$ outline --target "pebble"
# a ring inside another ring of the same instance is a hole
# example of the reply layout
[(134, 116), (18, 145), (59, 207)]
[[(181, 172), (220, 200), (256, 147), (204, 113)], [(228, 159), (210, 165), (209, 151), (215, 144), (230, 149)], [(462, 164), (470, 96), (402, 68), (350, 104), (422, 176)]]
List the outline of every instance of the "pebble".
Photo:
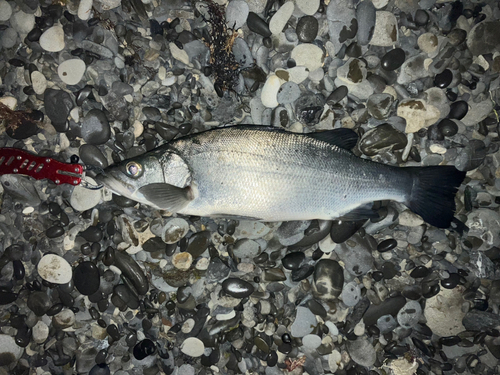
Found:
[(390, 47), (394, 45), (398, 40), (399, 35), (398, 28), (398, 24), (397, 20), (395, 16), (392, 12), (384, 11), (376, 11), (376, 18), (375, 25), (372, 38), (371, 37), (370, 44), (374, 46), (386, 47)]
[(368, 339), (365, 337), (360, 337), (355, 340), (346, 342), (346, 347), (349, 354), (352, 360), (358, 364), (365, 367), (369, 367), (374, 365), (376, 358), (376, 354), (375, 349)]
[(99, 290), (100, 282), (100, 278), (99, 271), (96, 265), (92, 262), (88, 261), (84, 261), (75, 268), (73, 272), (73, 281), (75, 286), (81, 294), (86, 295), (91, 295), (95, 293)]
[(322, 67), (323, 66), (324, 56), (323, 50), (314, 44), (308, 43), (302, 43), (294, 47), (291, 53), (290, 57), (295, 61), (297, 66), (303, 66), (307, 68), (310, 72)]
[(172, 263), (174, 267), (182, 271), (188, 271), (191, 266), (193, 261), (193, 257), (190, 253), (186, 252), (181, 252), (183, 253), (178, 253), (173, 256), (172, 259)]
[[(76, 185), (71, 193), (70, 202), (71, 205), (76, 211), (83, 212), (92, 208), (96, 206), (101, 201), (102, 197), (102, 190), (91, 190), (84, 187), (80, 185)], [(86, 176), (85, 179), (87, 182), (93, 185), (97, 185), (96, 181), (90, 177)]]
[(228, 278), (222, 282), (222, 287), (223, 291), (232, 297), (237, 298), (245, 298), (251, 295), (254, 291), (254, 287), (248, 282), (238, 278)]
[(60, 132), (64, 132), (68, 130), (67, 123), (67, 119), (71, 110), (74, 106), (73, 100), (69, 93), (62, 90), (56, 90), (51, 88), (47, 88), (44, 92), (44, 98), (45, 112), (51, 121), (55, 129)]
[(52, 321), (54, 328), (59, 329), (65, 329), (71, 327), (75, 324), (76, 320), (75, 314), (72, 310), (68, 309), (66, 309), (53, 316)]
[(313, 276), (313, 291), (316, 295), (317, 298), (324, 300), (335, 300), (341, 293), (343, 288), (344, 278), (343, 269), (337, 261), (329, 259), (322, 259), (316, 263)]
[(73, 272), (71, 267), (69, 263), (63, 258), (57, 255), (53, 254), (47, 254), (42, 257), (38, 263), (37, 268), (38, 273), (42, 279), (54, 284), (65, 284), (71, 281)]
[(418, 301), (408, 301), (402, 309), (398, 312), (397, 319), (399, 325), (405, 328), (410, 329), (414, 327), (418, 323), (422, 313), (422, 309)]
[(360, 150), (366, 155), (373, 156), (386, 151), (391, 151), (404, 149), (407, 145), (408, 141), (405, 134), (395, 129), (388, 123), (384, 123), (373, 129), (368, 130), (363, 136), (359, 144)]
[(275, 75), (269, 75), (262, 89), (261, 96), (261, 101), (264, 106), (268, 108), (273, 108), (278, 107), (279, 103), (277, 99), (277, 95), (282, 83), (279, 77)]
[(111, 135), (111, 131), (110, 127), (109, 122), (104, 112), (99, 109), (95, 108), (89, 111), (82, 119), (81, 134), (86, 143), (93, 145), (99, 145), (107, 142)]
[(47, 87), (47, 81), (45, 77), (42, 73), (38, 71), (34, 71), (31, 75), (31, 81), (33, 89), (37, 95), (43, 95)]
[(279, 88), (276, 98), (279, 104), (291, 104), (295, 102), (301, 96), (301, 91), (297, 83), (293, 82), (294, 81), (290, 81), (282, 84)]
[(0, 0), (0, 22), (4, 22), (9, 20), (12, 14), (12, 8), (8, 1), (2, 0)]
[(36, 344), (41, 344), (45, 342), (48, 337), (49, 333), (49, 328), (46, 323), (42, 320), (40, 320), (33, 326), (32, 330), (32, 334), (33, 340)]
[(275, 233), (278, 240), (281, 245), (285, 246), (290, 246), (295, 244), (302, 240), (305, 236), (304, 231), (310, 226), (310, 221), (294, 221), (290, 222), (286, 222), (282, 223)]
[(236, 30), (242, 27), (247, 21), (249, 13), (249, 7), (246, 1), (238, 0), (233, 0), (228, 3), (226, 10), (226, 22), (228, 26)]
[(301, 43), (310, 43), (314, 41), (318, 34), (319, 29), (319, 25), (318, 20), (314, 17), (310, 15), (302, 16), (297, 23), (296, 32), (298, 39)]
[(252, 11), (250, 11), (247, 18), (247, 25), (250, 30), (264, 37), (268, 37), (272, 35), (272, 32), (271, 32), (268, 24), (260, 17), (255, 13)]
[(0, 366), (8, 366), (16, 362), (20, 359), (24, 352), (22, 348), (17, 345), (13, 337), (9, 335), (5, 334), (0, 334)]
[(246, 258), (251, 259), (257, 256), (261, 253), (261, 247), (257, 241), (246, 239), (239, 239), (234, 245), (233, 252), (236, 257), (244, 259)]
[(86, 21), (90, 18), (91, 14), (93, 0), (81, 0), (79, 4), (77, 14), (78, 18), (84, 21)]
[(356, 9), (356, 18), (358, 21), (357, 40), (358, 44), (363, 46), (367, 45), (370, 41), (373, 35), (376, 22), (376, 9), (371, 1), (363, 2), (358, 5)]
[(188, 233), (189, 229), (189, 225), (185, 219), (179, 218), (175, 218), (167, 221), (163, 227), (161, 231), (161, 237), (163, 241), (167, 244), (173, 244), (181, 240)]
[(284, 3), (272, 17), (269, 23), (269, 28), (272, 34), (277, 35), (283, 31), (283, 29), (293, 13), (295, 7), (293, 1), (289, 1)]
[(405, 133), (414, 133), (433, 124), (439, 120), (440, 114), (439, 110), (431, 104), (419, 99), (405, 99), (400, 102), (397, 109), (397, 115), (403, 117), (406, 121), (406, 126)]
[(48, 296), (45, 292), (39, 291), (35, 291), (29, 295), (26, 303), (29, 309), (37, 316), (43, 316), (49, 310), (51, 306), (51, 302)]
[(58, 25), (51, 27), (44, 31), (40, 37), (39, 42), (42, 49), (48, 52), (60, 52), (65, 48), (64, 31), (62, 27)]
[(295, 319), (290, 329), (290, 334), (294, 337), (301, 338), (313, 332), (314, 328), (317, 324), (316, 316), (306, 307), (298, 306), (296, 309), (296, 314)]
[(427, 324), (432, 331), (439, 336), (444, 337), (456, 335), (465, 329), (462, 323), (465, 314), (462, 310), (462, 305), (464, 301), (462, 296), (462, 292), (459, 288), (449, 289), (444, 288), (436, 295), (426, 300), (426, 304), (424, 310), (424, 315), (427, 320)]
[(84, 61), (77, 59), (69, 59), (61, 63), (58, 68), (58, 73), (59, 77), (62, 81), (68, 85), (74, 85), (78, 84), (81, 80), (85, 72), (86, 68)]
[(406, 56), (404, 50), (400, 48), (394, 48), (385, 54), (380, 60), (381, 66), (384, 70), (389, 71), (393, 71), (399, 68), (404, 63)]
[(356, 305), (359, 301), (361, 297), (361, 289), (359, 285), (355, 282), (350, 282), (345, 284), (342, 290), (341, 297), (345, 305), (351, 307)]
[[(20, 34), (24, 36), (30, 32), (34, 28), (35, 24), (35, 18), (34, 14), (22, 12), (21, 10), (16, 12), (10, 17), (10, 21), (13, 28)], [(6, 9), (8, 14), (8, 9)], [(12, 12), (12, 9), (9, 11)]]
[(463, 101), (456, 101), (450, 105), (450, 111), (447, 118), (460, 120), (465, 117), (468, 111), (468, 106), (467, 102)]
[(191, 357), (199, 357), (203, 355), (205, 348), (204, 343), (199, 339), (195, 337), (187, 337), (183, 342), (180, 347), (180, 350), (185, 354)]
[(149, 285), (148, 280), (140, 267), (137, 263), (131, 256), (126, 253), (122, 251), (115, 251), (115, 261), (114, 265), (122, 272), (123, 276), (127, 277), (130, 281), (133, 287), (135, 288), (139, 295), (145, 295), (149, 289)]
[(300, 265), (301, 265), (305, 258), (305, 254), (303, 252), (297, 251), (299, 252), (293, 252), (288, 254), (284, 257), (281, 260), (284, 268), (288, 269), (289, 270), (294, 270), (299, 269)]
[(17, 41), (18, 35), (18, 34), (13, 28), (9, 28), (4, 31), (3, 32), (0, 38), (0, 46), (3, 46), (3, 48), (8, 49), (14, 47)]

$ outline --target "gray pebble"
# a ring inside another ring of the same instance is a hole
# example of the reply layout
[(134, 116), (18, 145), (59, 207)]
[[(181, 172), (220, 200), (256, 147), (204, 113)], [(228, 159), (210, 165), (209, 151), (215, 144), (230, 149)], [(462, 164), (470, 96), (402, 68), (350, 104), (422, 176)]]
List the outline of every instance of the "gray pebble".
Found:
[(301, 93), (299, 86), (294, 82), (290, 81), (285, 83), (278, 89), (277, 99), (278, 103), (283, 104), (289, 104), (293, 103), (300, 97)]
[(103, 144), (107, 142), (111, 135), (111, 131), (110, 127), (109, 122), (104, 112), (98, 109), (91, 109), (85, 116), (82, 120), (82, 127), (81, 131), (82, 137), (88, 144), (95, 145)]
[(299, 19), (296, 27), (296, 31), (299, 41), (303, 43), (309, 43), (313, 41), (316, 37), (318, 33), (319, 24), (316, 18), (312, 16), (304, 16)]

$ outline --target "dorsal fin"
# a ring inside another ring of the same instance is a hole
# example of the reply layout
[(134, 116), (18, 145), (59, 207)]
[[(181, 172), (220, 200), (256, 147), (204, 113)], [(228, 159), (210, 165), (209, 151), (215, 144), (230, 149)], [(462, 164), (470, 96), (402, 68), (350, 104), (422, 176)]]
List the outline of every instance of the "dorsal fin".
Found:
[(353, 130), (345, 128), (340, 128), (331, 130), (313, 133), (308, 133), (307, 136), (339, 147), (343, 149), (350, 150), (356, 145), (358, 138), (357, 134)]

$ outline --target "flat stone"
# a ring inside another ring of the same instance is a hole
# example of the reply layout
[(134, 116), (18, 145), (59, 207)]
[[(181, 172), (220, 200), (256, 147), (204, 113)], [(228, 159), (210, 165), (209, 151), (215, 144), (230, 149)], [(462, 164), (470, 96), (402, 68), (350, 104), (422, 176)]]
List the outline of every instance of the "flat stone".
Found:
[(359, 45), (367, 45), (370, 41), (373, 35), (375, 26), (376, 18), (376, 10), (372, 2), (373, 1), (364, 1), (357, 5), (356, 12), (356, 17), (358, 22), (357, 41)]
[(277, 100), (277, 95), (282, 83), (281, 79), (277, 75), (271, 74), (267, 79), (262, 89), (261, 96), (261, 100), (263, 105), (268, 108), (274, 108), (280, 104)]
[(358, 22), (356, 18), (355, 7), (355, 2), (352, 0), (331, 0), (328, 5), (326, 14), (328, 23), (330, 38), (334, 48), (334, 53), (337, 54), (347, 40), (355, 37), (358, 29)]
[(99, 109), (95, 108), (92, 109), (83, 117), (82, 122), (81, 134), (83, 139), (89, 144), (96, 145), (103, 144), (107, 142), (111, 135), (111, 129), (107, 118), (103, 111)]
[(313, 332), (314, 328), (317, 324), (316, 316), (307, 308), (302, 306), (298, 306), (296, 310), (296, 315), (295, 320), (291, 327), (290, 332), (293, 337), (301, 338)]
[[(102, 195), (102, 190), (92, 190), (85, 188), (80, 185), (76, 185), (71, 193), (70, 202), (71, 206), (77, 211), (83, 212), (96, 206), (101, 201)], [(85, 180), (91, 184), (98, 184), (92, 178), (87, 176)]]
[(60, 26), (56, 25), (51, 27), (43, 32), (39, 40), (40, 45), (45, 51), (50, 52), (58, 52), (63, 50), (65, 46), (64, 35), (64, 29)]
[(299, 9), (305, 14), (311, 16), (315, 14), (318, 10), (320, 5), (320, 0), (295, 0), (295, 3), (298, 8)]
[(406, 126), (405, 133), (413, 133), (418, 132), (421, 128), (426, 128), (438, 121), (440, 117), (440, 113), (438, 109), (431, 104), (421, 99), (405, 99), (400, 102), (397, 109), (397, 115), (404, 118), (406, 121)]
[(293, 103), (300, 97), (301, 91), (297, 83), (291, 81), (283, 83), (279, 89), (277, 95), (277, 100), (279, 104), (289, 104)]
[(227, 5), (226, 10), (226, 20), (227, 26), (236, 30), (240, 28), (245, 24), (248, 17), (249, 11), (249, 7), (246, 1), (239, 0), (233, 0)]
[(500, 52), (500, 41), (498, 37), (498, 31), (500, 27), (500, 21), (495, 21), (493, 22), (481, 22), (475, 25), (470, 31), (467, 36), (467, 46), (471, 53), (475, 56), (498, 52)]
[(9, 335), (4, 334), (0, 334), (0, 366), (7, 366), (18, 361), (21, 357), (23, 353), (23, 349), (19, 346), (15, 342), (14, 338)]
[(192, 357), (199, 357), (203, 355), (205, 347), (202, 341), (199, 339), (195, 337), (190, 337), (186, 339), (185, 339), (181, 345), (180, 350), (185, 354)]
[(22, 11), (18, 11), (12, 15), (10, 19), (11, 25), (17, 32), (23, 35), (28, 34), (32, 30), (35, 25), (35, 18), (34, 14), (26, 13)]
[(6, 1), (4, 0), (0, 0), (0, 22), (4, 22), (9, 20), (12, 14), (12, 8), (10, 4)]
[(300, 18), (297, 24), (296, 28), (296, 32), (298, 39), (301, 43), (310, 43), (314, 41), (317, 36), (319, 28), (318, 20), (314, 16), (309, 15)]
[(372, 37), (369, 44), (376, 46), (387, 47), (393, 46), (398, 40), (398, 25), (397, 20), (395, 16), (392, 12), (384, 11), (376, 11), (376, 19), (375, 26)]
[(174, 267), (182, 271), (187, 271), (191, 267), (193, 260), (193, 258), (191, 254), (187, 252), (181, 252), (183, 253), (178, 253), (174, 255), (172, 259), (172, 263)]
[(71, 310), (70, 309), (66, 309), (53, 316), (52, 321), (54, 328), (59, 329), (65, 329), (73, 326), (76, 321), (75, 313)]
[(184, 50), (179, 49), (175, 44), (176, 43), (170, 42), (172, 43), (169, 43), (170, 52), (171, 52), (173, 58), (181, 62), (186, 65), (190, 65), (189, 58), (189, 57), (186, 51)]
[(39, 320), (32, 329), (32, 337), (34, 342), (38, 344), (44, 343), (47, 338), (48, 338), (49, 332), (49, 328), (46, 323), (42, 320)]
[(86, 66), (83, 60), (77, 59), (70, 59), (61, 63), (58, 68), (58, 73), (59, 77), (62, 81), (68, 85), (75, 85), (79, 83), (83, 76), (86, 70)]
[(295, 60), (297, 66), (305, 66), (309, 71), (313, 71), (323, 66), (324, 56), (323, 50), (319, 47), (313, 44), (309, 43), (303, 43), (298, 45), (292, 50), (291, 54), (291, 58)]
[(462, 296), (463, 292), (463, 287), (459, 286), (453, 289), (448, 289), (442, 288), (438, 294), (426, 300), (426, 305), (424, 311), (425, 318), (427, 319), (427, 324), (432, 331), (437, 335), (442, 337), (453, 336), (458, 334), (466, 329), (462, 323), (465, 313), (461, 311), (464, 300)]
[(353, 341), (349, 340), (346, 341), (346, 347), (349, 354), (352, 360), (358, 364), (365, 367), (369, 367), (374, 365), (376, 358), (376, 354), (375, 349), (366, 337), (360, 337)]
[(280, 34), (293, 13), (294, 9), (294, 1), (289, 1), (284, 3), (272, 17), (269, 23), (269, 28), (272, 34), (276, 35)]
[(31, 75), (31, 81), (33, 89), (37, 95), (42, 95), (45, 91), (47, 87), (47, 81), (45, 76), (39, 71), (34, 71)]
[(38, 272), (41, 278), (51, 283), (58, 284), (65, 284), (71, 281), (72, 277), (72, 269), (69, 263), (63, 258), (57, 255), (53, 254), (47, 254), (41, 258), (37, 266)]
[(77, 14), (78, 18), (79, 18), (84, 21), (88, 20), (90, 17), (92, 8), (93, 0), (81, 0), (79, 4)]
[(189, 230), (189, 225), (185, 219), (179, 218), (173, 218), (166, 222), (161, 231), (161, 236), (163, 241), (167, 244), (173, 244), (179, 241), (184, 237), (185, 237)]

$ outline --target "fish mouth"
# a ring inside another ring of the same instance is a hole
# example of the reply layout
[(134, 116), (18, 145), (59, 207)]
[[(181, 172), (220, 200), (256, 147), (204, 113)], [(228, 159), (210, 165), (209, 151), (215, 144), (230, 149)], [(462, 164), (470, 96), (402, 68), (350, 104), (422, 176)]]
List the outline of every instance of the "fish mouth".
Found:
[(114, 176), (109, 172), (104, 172), (99, 174), (94, 177), (97, 183), (99, 183), (103, 185), (114, 193), (120, 195), (128, 197), (133, 199), (132, 196), (136, 190), (136, 187)]

